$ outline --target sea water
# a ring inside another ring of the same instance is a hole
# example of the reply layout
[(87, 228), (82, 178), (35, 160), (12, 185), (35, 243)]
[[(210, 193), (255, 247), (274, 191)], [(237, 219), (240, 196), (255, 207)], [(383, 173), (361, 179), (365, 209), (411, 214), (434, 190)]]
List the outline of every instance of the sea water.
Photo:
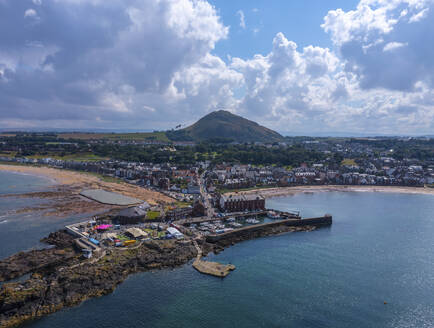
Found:
[(4, 258), (20, 251), (46, 246), (38, 241), (47, 235), (51, 232), (62, 228), (66, 224), (77, 221), (76, 217), (60, 217), (47, 216), (44, 211), (30, 212), (23, 211), (23, 209), (36, 207), (46, 204), (50, 200), (31, 197), (21, 197), (17, 194), (45, 191), (54, 185), (54, 180), (45, 177), (4, 171), (0, 171), (0, 258)]
[[(333, 226), (309, 232), (290, 233), (243, 242), (227, 249), (219, 255), (208, 256), (212, 260), (236, 264), (236, 270), (224, 279), (203, 275), (197, 272), (188, 264), (172, 270), (153, 271), (132, 275), (112, 294), (84, 302), (80, 306), (64, 310), (25, 325), (32, 328), (52, 327), (61, 328), (166, 327), (364, 327), (424, 328), (434, 327), (434, 196), (390, 193), (332, 192), (319, 192), (271, 199), (267, 200), (267, 207), (281, 210), (290, 209), (300, 210), (305, 218), (329, 213), (333, 215)], [(40, 229), (31, 227), (29, 233), (40, 234)], [(1, 248), (4, 241), (0, 238)]]

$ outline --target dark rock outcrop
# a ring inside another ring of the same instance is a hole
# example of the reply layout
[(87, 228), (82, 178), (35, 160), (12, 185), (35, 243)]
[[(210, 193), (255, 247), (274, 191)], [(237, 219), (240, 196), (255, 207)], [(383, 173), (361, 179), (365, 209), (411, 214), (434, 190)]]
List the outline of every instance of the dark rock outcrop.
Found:
[(41, 239), (41, 242), (51, 245), (55, 245), (56, 247), (61, 248), (73, 247), (75, 238), (66, 232), (66, 230), (61, 230), (54, 232), (50, 233), (48, 237)]
[[(0, 276), (4, 280), (8, 280), (32, 271), (31, 277), (23, 282), (6, 283), (1, 286), (0, 293), (0, 328), (15, 326), (27, 320), (31, 320), (56, 311), (65, 307), (76, 305), (87, 299), (104, 295), (113, 292), (116, 287), (132, 273), (154, 269), (171, 268), (184, 264), (196, 257), (197, 251), (191, 241), (166, 240), (145, 242), (137, 248), (109, 250), (95, 259), (84, 261), (70, 248), (60, 249), (59, 248), (39, 251), (22, 252), (0, 262)], [(203, 256), (212, 252), (217, 253), (225, 248), (241, 241), (251, 239), (293, 231), (309, 231), (315, 228), (311, 226), (293, 227), (282, 225), (277, 225), (258, 230), (248, 230), (244, 233), (226, 238), (213, 243), (207, 242), (203, 239), (196, 240), (202, 249)], [(62, 232), (51, 234), (46, 240), (57, 245), (68, 245), (61, 242)]]
[(313, 226), (305, 226), (295, 227), (283, 225), (276, 225), (274, 226), (267, 226), (262, 229), (258, 230), (246, 230), (241, 233), (237, 234), (230, 234), (226, 237), (219, 240), (213, 243), (205, 242), (203, 248), (208, 249), (212, 249), (214, 253), (218, 253), (222, 251), (226, 248), (237, 243), (247, 240), (263, 237), (281, 234), (284, 233), (300, 231), (311, 231), (316, 228)]
[(101, 296), (112, 292), (129, 274), (150, 269), (174, 267), (185, 263), (196, 256), (196, 250), (193, 245), (174, 241), (147, 242), (137, 249), (115, 250), (108, 253), (102, 258), (94, 263), (90, 262), (71, 266), (58, 266), (53, 270), (42, 273), (34, 273), (26, 282), (5, 283), (0, 290), (0, 327), (12, 327), (24, 321), (33, 319), (59, 310), (64, 307), (76, 305), (89, 298)]
[(65, 265), (76, 256), (76, 254), (73, 249), (54, 249), (33, 250), (26, 252), (21, 252), (13, 255), (1, 261), (0, 262), (0, 282), (17, 278), (28, 273), (51, 269), (61, 265)]

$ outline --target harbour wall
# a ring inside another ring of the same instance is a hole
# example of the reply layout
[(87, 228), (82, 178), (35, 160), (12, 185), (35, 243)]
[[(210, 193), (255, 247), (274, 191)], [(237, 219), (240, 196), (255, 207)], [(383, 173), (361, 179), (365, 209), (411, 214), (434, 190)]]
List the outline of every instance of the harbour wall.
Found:
[(210, 235), (206, 236), (206, 241), (212, 243), (231, 238), (247, 234), (258, 231), (265, 230), (279, 226), (297, 227), (304, 226), (313, 226), (317, 227), (324, 226), (328, 226), (332, 224), (332, 215), (325, 215), (321, 217), (298, 219), (289, 219), (249, 226), (238, 229), (220, 234)]

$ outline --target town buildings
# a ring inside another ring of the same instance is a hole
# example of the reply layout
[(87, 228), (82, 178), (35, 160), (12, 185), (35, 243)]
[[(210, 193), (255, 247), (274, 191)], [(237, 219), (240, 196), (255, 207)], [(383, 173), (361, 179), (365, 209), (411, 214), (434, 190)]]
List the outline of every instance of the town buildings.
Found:
[(265, 210), (265, 200), (262, 196), (258, 195), (243, 194), (233, 193), (225, 194), (220, 196), (219, 206), (222, 211), (227, 212), (237, 212), (250, 211)]

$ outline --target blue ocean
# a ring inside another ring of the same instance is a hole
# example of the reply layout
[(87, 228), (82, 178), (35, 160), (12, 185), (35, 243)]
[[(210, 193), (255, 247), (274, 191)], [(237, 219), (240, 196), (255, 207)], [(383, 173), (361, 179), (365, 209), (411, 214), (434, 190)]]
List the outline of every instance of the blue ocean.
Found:
[[(162, 327), (265, 327), (337, 328), (350, 327), (433, 328), (434, 322), (434, 197), (429, 195), (361, 192), (320, 192), (268, 199), (267, 208), (300, 210), (304, 218), (332, 213), (334, 221), (331, 227), (308, 232), (291, 233), (244, 242), (229, 248), (220, 254), (209, 256), (216, 261), (236, 264), (236, 270), (223, 280), (198, 273), (189, 264), (173, 270), (153, 271), (134, 275), (121, 284), (113, 294), (84, 302), (78, 307), (67, 309), (25, 325), (32, 328), (52, 327), (61, 328)], [(29, 247), (43, 236), (62, 225), (60, 221), (33, 216), (26, 218), (7, 217), (8, 222), (0, 225), (0, 248), (3, 256), (21, 247)], [(9, 197), (7, 204), (0, 202), (0, 211), (14, 207)], [(25, 230), (15, 226), (26, 222)], [(28, 179), (19, 176), (10, 179)]]

